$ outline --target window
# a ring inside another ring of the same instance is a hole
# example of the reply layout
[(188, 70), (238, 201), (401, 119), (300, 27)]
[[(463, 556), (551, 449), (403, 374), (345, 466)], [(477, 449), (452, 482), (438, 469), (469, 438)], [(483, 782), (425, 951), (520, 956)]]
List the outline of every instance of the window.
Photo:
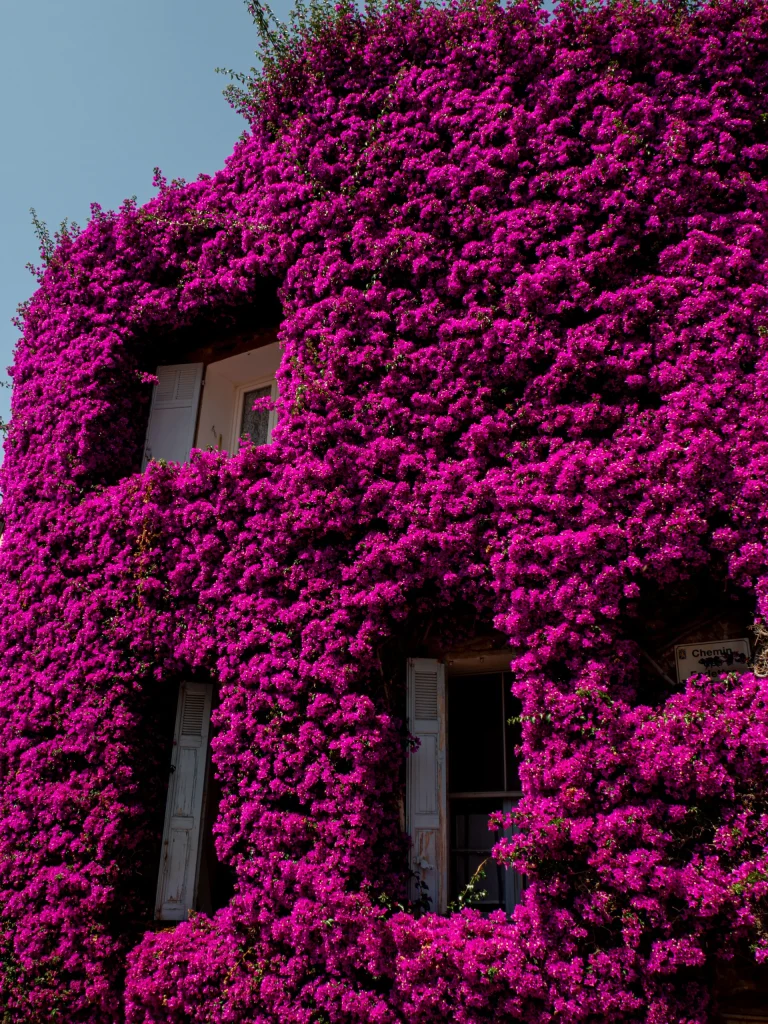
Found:
[(264, 381), (248, 383), (239, 387), (236, 393), (232, 451), (237, 451), (242, 441), (245, 437), (257, 445), (264, 445), (270, 442), (275, 419), (275, 409), (253, 409), (254, 403), (260, 399), (270, 399), (273, 403), (277, 397), (277, 384), (273, 377)]
[(186, 363), (156, 367), (158, 382), (154, 387), (143, 456), (143, 468), (153, 459), (179, 463), (187, 461), (192, 448), (212, 448), (236, 454), (243, 436), (250, 438), (256, 445), (269, 444), (276, 417), (275, 410), (253, 410), (254, 401), (261, 398), (277, 399), (276, 375), (280, 362), (280, 349), (276, 342), (210, 363)]
[(511, 811), (521, 796), (514, 748), (520, 741), (519, 726), (509, 720), (519, 714), (519, 703), (512, 697), (510, 673), (496, 667), (500, 659), (491, 657), (487, 665), (478, 669), (479, 658), (453, 665), (446, 684), (445, 666), (433, 659), (411, 659), (408, 666), (408, 730), (420, 740), (418, 749), (408, 757), (406, 792), (407, 827), (411, 839), (412, 897), (429, 899), (430, 910), (445, 912), (482, 865), (484, 876), (475, 888), (486, 893), (475, 905), (484, 910), (505, 909), (509, 914), (521, 897), (523, 881), (518, 873), (498, 866), (489, 855), (499, 836), (488, 829), (488, 815), (495, 810)]
[(496, 810), (512, 811), (521, 794), (515, 748), (520, 742), (520, 727), (509, 719), (520, 715), (520, 703), (511, 695), (511, 678), (506, 671), (450, 677), (447, 682), (449, 864), (448, 879), (450, 900), (455, 900), (480, 868), (484, 873), (476, 888), (487, 894), (474, 905), (486, 910), (503, 909), (510, 911), (520, 899), (521, 881), (519, 874), (499, 866), (491, 857), (491, 849), (501, 835), (488, 829), (488, 816)]

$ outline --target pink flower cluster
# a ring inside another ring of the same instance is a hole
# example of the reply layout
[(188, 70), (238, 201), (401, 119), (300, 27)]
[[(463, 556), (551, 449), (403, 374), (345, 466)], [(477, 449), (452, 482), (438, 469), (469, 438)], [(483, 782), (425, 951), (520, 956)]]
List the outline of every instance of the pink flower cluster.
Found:
[[(22, 1024), (416, 1024), (502, 1022), (704, 1024), (713, 1012), (712, 980), (722, 965), (768, 957), (768, 687), (751, 673), (676, 686), (645, 670), (640, 636), (650, 612), (726, 597), (754, 615), (768, 615), (768, 6), (764, 0), (724, 0), (691, 10), (680, 4), (561, 5), (554, 16), (529, 3), (433, 6), (405, 0), (365, 17), (345, 8), (278, 62), (254, 94), (251, 130), (215, 177), (160, 186), (152, 202), (94, 214), (79, 237), (62, 237), (28, 310), (15, 361), (13, 415), (2, 476), (5, 529), (0, 555), (0, 1020)], [(530, 885), (514, 916), (410, 914), (404, 902), (407, 856), (399, 815), (405, 754), (404, 663), (430, 634), (449, 646), (492, 626), (508, 636), (524, 722), (518, 835), (497, 845), (496, 856), (526, 872)], [(198, 451), (188, 465), (139, 468), (151, 376), (180, 330), (203, 324), (211, 337), (245, 312), (256, 326), (265, 282), (276, 281), (283, 308), (279, 419), (272, 444), (233, 456)], [(176, 684), (187, 677), (220, 682), (212, 749), (223, 796), (215, 829), (218, 854), (237, 874), (230, 906), (161, 932), (150, 929)]]

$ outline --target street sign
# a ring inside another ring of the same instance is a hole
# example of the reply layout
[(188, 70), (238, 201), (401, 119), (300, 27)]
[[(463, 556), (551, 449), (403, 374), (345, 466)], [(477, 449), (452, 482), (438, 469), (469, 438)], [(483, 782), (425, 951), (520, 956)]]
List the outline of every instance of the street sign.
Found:
[(675, 653), (678, 681), (682, 683), (692, 674), (707, 674), (711, 676), (732, 672), (741, 673), (749, 670), (750, 648), (747, 638), (722, 640), (708, 640), (690, 644), (675, 646)]

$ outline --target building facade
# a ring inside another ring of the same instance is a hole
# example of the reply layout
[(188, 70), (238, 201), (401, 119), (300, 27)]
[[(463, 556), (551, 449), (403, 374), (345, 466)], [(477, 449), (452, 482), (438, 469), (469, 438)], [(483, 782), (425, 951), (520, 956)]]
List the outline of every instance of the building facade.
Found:
[(767, 223), (768, 9), (730, 1), (694, 10), (640, 4), (578, 7), (398, 5), (363, 17), (343, 6), (281, 47), (243, 102), (251, 128), (220, 173), (189, 183), (159, 181), (155, 200), (94, 215), (82, 234), (61, 236), (26, 312), (14, 364), (13, 416), (3, 470), (0, 768), (0, 1020), (5, 1024), (325, 1024), (474, 1022), (699, 1024), (766, 1020), (768, 936), (768, 690), (765, 648), (768, 577)]

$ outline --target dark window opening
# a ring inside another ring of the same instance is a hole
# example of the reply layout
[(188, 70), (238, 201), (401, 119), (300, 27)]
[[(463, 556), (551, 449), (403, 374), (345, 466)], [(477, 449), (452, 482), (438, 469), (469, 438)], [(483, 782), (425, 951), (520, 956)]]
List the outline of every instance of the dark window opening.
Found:
[[(507, 672), (448, 677), (447, 682), (449, 839), (449, 900), (455, 902), (466, 889), (479, 869), (483, 876), (477, 879), (471, 904), (485, 911), (501, 909), (510, 913), (521, 897), (524, 881), (520, 874), (496, 864), (490, 852), (502, 834), (488, 828), (489, 815), (495, 811), (511, 812), (521, 796), (516, 747), (521, 743), (520, 702), (511, 693), (511, 675)], [(486, 894), (478, 898), (478, 891)]]
[(726, 588), (721, 580), (698, 577), (671, 584), (664, 589), (648, 584), (646, 593), (627, 623), (627, 637), (635, 642), (638, 665), (637, 684), (642, 701), (651, 704), (661, 703), (680, 686), (675, 650), (677, 646), (704, 642), (709, 646), (721, 641), (747, 639), (754, 654), (754, 636), (751, 630), (755, 612), (753, 597), (737, 588)]
[(217, 817), (222, 797), (222, 792), (219, 780), (215, 778), (214, 769), (209, 756), (207, 771), (207, 784), (203, 812), (200, 861), (197, 890), (196, 909), (210, 916), (227, 905), (235, 893), (235, 873), (233, 868), (217, 858), (213, 828)]
[(472, 905), (486, 912), (501, 909), (510, 913), (522, 896), (524, 881), (519, 873), (499, 865), (491, 856), (492, 848), (502, 836), (511, 834), (512, 829), (503, 833), (488, 829), (489, 815), (497, 810), (512, 811), (518, 798), (452, 798), (450, 807), (451, 823), (450, 827), (451, 875), (450, 899), (455, 901), (472, 881), (478, 871), (482, 869), (482, 875), (477, 880), (474, 891), (484, 893), (481, 897), (472, 900)]

